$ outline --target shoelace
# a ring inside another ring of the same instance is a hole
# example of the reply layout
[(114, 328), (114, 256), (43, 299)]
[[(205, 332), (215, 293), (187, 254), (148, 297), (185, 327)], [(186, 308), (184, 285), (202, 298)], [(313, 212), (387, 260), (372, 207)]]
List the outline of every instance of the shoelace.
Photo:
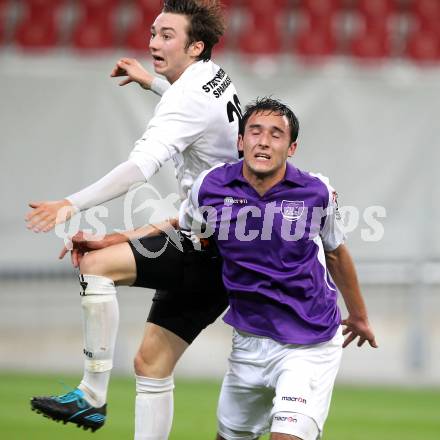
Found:
[[(60, 403), (69, 403), (75, 401), (76, 401), (78, 407), (80, 408), (84, 408), (89, 405), (88, 404), (83, 398), (78, 395), (78, 390), (75, 389), (63, 395), (56, 397), (54, 399)], [(63, 384), (63, 386), (67, 387)]]

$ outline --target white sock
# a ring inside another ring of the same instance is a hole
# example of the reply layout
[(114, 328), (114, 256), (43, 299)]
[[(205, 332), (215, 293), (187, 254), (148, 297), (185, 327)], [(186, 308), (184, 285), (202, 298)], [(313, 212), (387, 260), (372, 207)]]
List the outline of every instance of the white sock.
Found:
[(114, 282), (110, 279), (105, 277), (92, 275), (80, 275), (80, 281), (83, 291), (81, 303), (83, 311), (84, 349), (85, 360), (84, 365), (84, 376), (78, 388), (84, 392), (86, 400), (93, 406), (100, 407), (106, 403), (108, 385), (113, 364), (113, 357), (119, 321), (119, 310)]
[(136, 376), (136, 393), (137, 391), (135, 410), (135, 440), (167, 440), (171, 430), (173, 415), (173, 394), (174, 384), (172, 376), (161, 379), (157, 379), (139, 376)]
[(111, 371), (107, 371), (95, 373), (89, 371), (85, 369), (83, 374), (83, 378), (78, 386), (78, 388), (84, 392), (85, 398), (92, 406), (97, 407), (101, 407), (106, 403), (107, 397), (108, 384), (110, 379)]

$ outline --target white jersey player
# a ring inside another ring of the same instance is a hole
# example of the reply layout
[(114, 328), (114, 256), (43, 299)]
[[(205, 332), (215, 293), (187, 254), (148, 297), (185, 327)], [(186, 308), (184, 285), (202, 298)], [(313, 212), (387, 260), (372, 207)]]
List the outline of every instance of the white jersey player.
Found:
[[(153, 226), (124, 234), (111, 234), (98, 242), (86, 242), (80, 233), (74, 240), (73, 263), (80, 266), (84, 319), (85, 367), (83, 379), (78, 387), (70, 393), (56, 397), (37, 397), (32, 400), (32, 408), (55, 420), (69, 421), (85, 428), (98, 429), (104, 424), (106, 415), (106, 398), (119, 317), (115, 285), (141, 286), (159, 289), (154, 298), (143, 340), (135, 359), (136, 385), (136, 416), (135, 439), (167, 439), (171, 428), (173, 408), (173, 370), (178, 359), (199, 333), (222, 313), (228, 303), (221, 280), (220, 265), (213, 249), (209, 245), (201, 252), (195, 252), (189, 239), (182, 237), (182, 252), (169, 245), (157, 259), (147, 259), (129, 239), (140, 238), (139, 243), (148, 250), (163, 249), (167, 242), (166, 234), (157, 234)], [(212, 49), (224, 31), (220, 5), (215, 1), (165, 0), (163, 10), (153, 23), (150, 47), (156, 73), (164, 75), (171, 86), (150, 77), (135, 60), (121, 59), (112, 76), (129, 75), (122, 85), (134, 81), (163, 95), (143, 136), (136, 144), (128, 159), (94, 184), (60, 201), (29, 204), (34, 209), (27, 217), (29, 229), (48, 232), (60, 219), (58, 213), (64, 208), (66, 220), (75, 212), (97, 205), (126, 193), (133, 184), (145, 182), (169, 159), (174, 159), (181, 198), (185, 200), (195, 178), (203, 171), (220, 162), (232, 162), (238, 159), (236, 144), (241, 113), (235, 88), (227, 74), (210, 60)]]

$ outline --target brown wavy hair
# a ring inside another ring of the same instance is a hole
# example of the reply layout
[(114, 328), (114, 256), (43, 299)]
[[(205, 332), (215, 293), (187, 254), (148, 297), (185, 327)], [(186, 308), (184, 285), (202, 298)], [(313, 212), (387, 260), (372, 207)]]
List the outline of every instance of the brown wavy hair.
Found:
[(226, 30), (224, 11), (221, 2), (216, 0), (164, 0), (163, 7), (163, 12), (168, 13), (173, 13), (188, 16), (189, 24), (187, 31), (188, 36), (187, 49), (193, 42), (202, 41), (204, 44), (204, 49), (198, 58), (200, 60), (210, 60), (213, 48), (218, 42)]

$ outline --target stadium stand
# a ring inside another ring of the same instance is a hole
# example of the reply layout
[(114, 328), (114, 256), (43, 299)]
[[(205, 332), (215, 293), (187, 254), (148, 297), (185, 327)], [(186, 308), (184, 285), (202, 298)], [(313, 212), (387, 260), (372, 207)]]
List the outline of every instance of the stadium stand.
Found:
[[(252, 57), (293, 54), (304, 60), (325, 58), (343, 55), (354, 59), (374, 62), (390, 59), (405, 59), (417, 63), (440, 63), (440, 0), (224, 0), (228, 30), (216, 49), (217, 53), (226, 50), (237, 52)], [(0, 0), (0, 47), (18, 47), (23, 50), (79, 49), (92, 51), (120, 49), (142, 52), (147, 50), (149, 27), (161, 6), (161, 0), (24, 0), (20, 2)], [(12, 20), (7, 21), (10, 11), (14, 11)]]
[(4, 43), (5, 39), (6, 27), (5, 18), (6, 0), (0, 0), (0, 46)]
[(440, 32), (440, 2), (437, 0), (413, 0), (412, 4), (411, 12), (414, 18), (417, 22), (418, 29), (426, 31)]
[(73, 46), (78, 49), (90, 49), (94, 50), (105, 49), (109, 49), (115, 46), (117, 41), (116, 11), (120, 2), (119, 0), (79, 0), (78, 5), (81, 17), (73, 29), (72, 38)]
[(412, 29), (409, 34), (406, 49), (407, 55), (412, 59), (419, 62), (431, 62), (440, 61), (440, 1), (436, 0), (413, 0), (411, 11), (412, 23)]
[(59, 41), (59, 22), (57, 14), (64, 0), (23, 0), (23, 6), (24, 10), (21, 19), (16, 26), (15, 31), (15, 39), (17, 44), (23, 48), (34, 49), (47, 49), (55, 47)]
[(381, 59), (391, 56), (392, 52), (392, 21), (393, 17), (396, 12), (396, 0), (358, 0), (356, 7), (356, 12), (358, 16), (358, 25), (350, 45), (350, 49), (351, 55), (361, 58), (374, 59)]
[(336, 17), (341, 8), (341, 0), (303, 0), (300, 11), (302, 15), (302, 27), (297, 36), (294, 45), (295, 49), (299, 55), (318, 57), (331, 55), (336, 53), (338, 45), (338, 40), (336, 26)]
[(268, 55), (272, 55), (280, 53), (282, 49), (282, 36), (284, 35), (286, 26), (282, 20), (286, 13), (286, 7), (288, 2), (285, 0), (266, 0), (257, 2), (250, 0), (243, 0), (243, 6), (246, 14), (243, 27), (238, 35), (239, 47), (244, 54), (253, 55), (259, 54)]

